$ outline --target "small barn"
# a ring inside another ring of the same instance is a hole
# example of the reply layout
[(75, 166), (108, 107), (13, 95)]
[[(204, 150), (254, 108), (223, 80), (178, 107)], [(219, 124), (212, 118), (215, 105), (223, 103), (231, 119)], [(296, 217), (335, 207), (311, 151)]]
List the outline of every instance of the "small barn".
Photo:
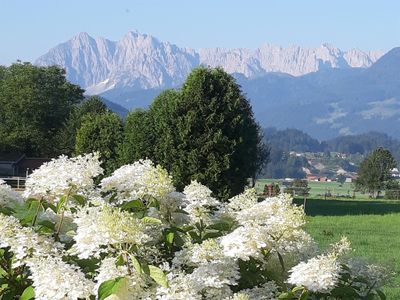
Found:
[(19, 167), (19, 163), (25, 158), (25, 154), (15, 153), (5, 153), (1, 154), (0, 152), (0, 176), (18, 176), (20, 173)]
[(24, 154), (12, 153), (0, 153), (0, 177), (25, 177), (29, 173), (38, 168), (44, 163), (51, 160), (47, 158), (36, 158), (28, 157)]

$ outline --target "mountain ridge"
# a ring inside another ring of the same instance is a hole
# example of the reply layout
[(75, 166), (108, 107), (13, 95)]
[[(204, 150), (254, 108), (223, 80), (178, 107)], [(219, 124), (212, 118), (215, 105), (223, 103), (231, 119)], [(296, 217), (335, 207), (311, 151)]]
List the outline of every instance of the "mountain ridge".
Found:
[(132, 88), (141, 89), (164, 88), (179, 86), (183, 82), (190, 70), (202, 64), (213, 67), (221, 66), (229, 73), (241, 73), (247, 78), (255, 78), (270, 72), (279, 72), (299, 76), (325, 68), (337, 68), (368, 67), (384, 53), (377, 51), (364, 52), (358, 49), (343, 51), (329, 44), (324, 44), (316, 48), (303, 48), (299, 46), (280, 47), (266, 43), (255, 49), (237, 48), (232, 49), (224, 48), (201, 48), (197, 50), (177, 46), (168, 42), (164, 42), (150, 35), (142, 34), (137, 31), (130, 31), (117, 41), (113, 41), (103, 38), (92, 38), (88, 33), (81, 33), (69, 40), (56, 46), (36, 60), (36, 64), (41, 65), (57, 64), (66, 69), (69, 80), (80, 85), (87, 90), (87, 94), (99, 94), (115, 88)]
[(317, 48), (302, 48), (298, 46), (282, 47), (265, 44), (254, 50), (239, 48), (235, 49), (213, 48), (196, 50), (188, 48), (181, 48), (175, 45), (135, 31), (131, 31), (118, 41), (114, 42), (103, 38), (93, 38), (84, 32), (70, 40), (55, 47), (36, 61), (40, 65), (60, 65), (66, 69), (68, 79), (86, 89), (87, 94), (97, 94), (129, 109), (140, 107), (145, 109), (158, 93), (167, 88), (179, 88), (189, 72), (198, 65), (221, 66), (235, 77), (252, 105), (255, 117), (262, 127), (274, 126), (279, 129), (290, 128), (298, 128), (320, 139), (330, 139), (341, 135), (358, 134), (371, 130), (380, 131), (400, 139), (400, 133), (397, 129), (400, 125), (400, 48), (395, 48), (385, 54), (378, 51), (365, 52), (358, 50), (343, 51), (332, 45), (325, 44)]

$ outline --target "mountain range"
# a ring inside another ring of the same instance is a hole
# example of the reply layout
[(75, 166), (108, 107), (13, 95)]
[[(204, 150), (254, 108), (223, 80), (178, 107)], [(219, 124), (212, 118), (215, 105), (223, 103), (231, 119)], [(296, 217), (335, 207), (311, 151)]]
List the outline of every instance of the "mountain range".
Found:
[(204, 49), (195, 49), (183, 48), (136, 31), (129, 31), (120, 41), (111, 41), (104, 38), (93, 38), (86, 33), (81, 33), (70, 40), (58, 45), (36, 60), (37, 65), (59, 65), (66, 69), (68, 79), (84, 88), (87, 94), (98, 94), (107, 99), (129, 109), (137, 107), (146, 107), (161, 90), (168, 88), (178, 88), (192, 69), (200, 65), (221, 66), (235, 77), (250, 101), (257, 119), (263, 127), (274, 126), (278, 128), (294, 127), (303, 130), (320, 139), (325, 139), (341, 135), (361, 133), (371, 130), (378, 130), (399, 138), (400, 133), (397, 129), (400, 123), (400, 48), (395, 48), (385, 54), (381, 51), (363, 51), (356, 49), (343, 51), (329, 44), (324, 44), (317, 48), (303, 48), (298, 46), (282, 47), (266, 44), (254, 50), (241, 48), (233, 49), (214, 48)]

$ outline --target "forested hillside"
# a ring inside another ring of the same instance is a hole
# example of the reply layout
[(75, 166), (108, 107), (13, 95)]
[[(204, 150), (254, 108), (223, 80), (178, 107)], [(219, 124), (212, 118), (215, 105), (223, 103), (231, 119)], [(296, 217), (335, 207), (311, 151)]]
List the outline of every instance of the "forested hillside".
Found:
[[(265, 142), (269, 145), (271, 153), (270, 158), (270, 162), (264, 170), (261, 176), (275, 178), (283, 178), (287, 177), (302, 178), (306, 175), (305, 169), (311, 172), (321, 172), (325, 175), (333, 175), (331, 171), (323, 171), (316, 169), (313, 164), (333, 167), (340, 168), (350, 172), (356, 171), (361, 157), (366, 155), (378, 147), (382, 147), (390, 151), (397, 161), (400, 162), (400, 141), (391, 137), (386, 134), (377, 132), (369, 132), (358, 135), (347, 135), (324, 141), (319, 141), (303, 131), (296, 129), (287, 129), (281, 130), (271, 127), (264, 129), (264, 136)], [(303, 153), (311, 153), (306, 155)]]

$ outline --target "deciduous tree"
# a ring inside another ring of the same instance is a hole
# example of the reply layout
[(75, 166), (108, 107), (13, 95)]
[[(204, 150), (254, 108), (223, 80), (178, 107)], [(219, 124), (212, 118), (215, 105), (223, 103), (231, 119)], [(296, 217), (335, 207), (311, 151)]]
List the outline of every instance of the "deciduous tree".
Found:
[(397, 164), (391, 153), (387, 150), (383, 148), (378, 148), (363, 160), (359, 168), (358, 177), (356, 181), (356, 186), (359, 190), (366, 191), (371, 195), (371, 197), (377, 198), (386, 185), (391, 179), (391, 171)]
[(75, 150), (77, 154), (89, 153), (95, 151), (100, 152), (100, 157), (103, 162), (106, 173), (110, 173), (117, 167), (117, 151), (122, 139), (122, 121), (117, 114), (110, 112), (96, 115), (87, 115), (77, 133)]
[(44, 67), (35, 66), (29, 63), (15, 63), (8, 67), (1, 67), (0, 72), (0, 138), (2, 151), (21, 152), (35, 156), (53, 156), (55, 153), (55, 137), (70, 113), (72, 107), (83, 99), (83, 90), (78, 86), (69, 83), (66, 79), (64, 70), (56, 66)]

